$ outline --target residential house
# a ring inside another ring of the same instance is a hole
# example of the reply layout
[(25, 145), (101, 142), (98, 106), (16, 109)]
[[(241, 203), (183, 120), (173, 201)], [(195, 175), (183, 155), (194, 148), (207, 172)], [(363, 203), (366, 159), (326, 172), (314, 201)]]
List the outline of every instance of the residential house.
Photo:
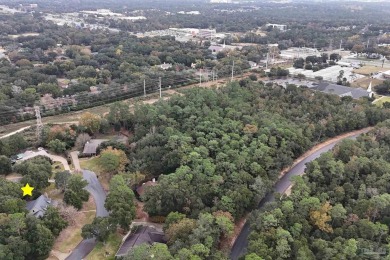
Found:
[(64, 106), (71, 106), (76, 104), (77, 102), (73, 96), (71, 96), (55, 98), (52, 97), (52, 94), (45, 94), (41, 97), (40, 101), (41, 103), (47, 110), (57, 108)]
[(252, 61), (248, 61), (249, 64), (251, 68), (256, 68), (258, 66), (257, 63), (256, 63)]
[(167, 241), (163, 232), (152, 225), (148, 226), (138, 225), (135, 232), (130, 232), (123, 238), (122, 243), (120, 247), (115, 256), (116, 257), (122, 257), (127, 255), (133, 248), (142, 244), (147, 244), (151, 245), (155, 243), (165, 243)]
[(33, 216), (39, 218), (43, 217), (47, 209), (47, 207), (51, 205), (52, 203), (51, 199), (44, 195), (42, 195), (37, 198), (37, 199), (32, 201), (28, 201), (26, 207), (29, 212), (28, 214)]
[(83, 154), (85, 156), (94, 156), (96, 155), (98, 146), (102, 143), (109, 140), (105, 139), (92, 139), (86, 143), (84, 147), (82, 155)]
[(172, 64), (170, 63), (166, 63), (164, 62), (163, 64), (159, 65), (160, 68), (166, 70), (172, 68)]

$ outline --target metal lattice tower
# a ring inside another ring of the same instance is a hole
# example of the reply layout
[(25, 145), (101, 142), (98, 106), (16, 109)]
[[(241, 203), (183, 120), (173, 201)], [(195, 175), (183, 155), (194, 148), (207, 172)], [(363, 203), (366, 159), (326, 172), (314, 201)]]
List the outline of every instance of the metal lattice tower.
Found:
[(37, 121), (36, 132), (38, 143), (40, 143), (41, 139), (41, 135), (43, 127), (40, 111), (40, 107), (39, 106), (35, 106), (34, 108), (35, 110), (35, 114)]

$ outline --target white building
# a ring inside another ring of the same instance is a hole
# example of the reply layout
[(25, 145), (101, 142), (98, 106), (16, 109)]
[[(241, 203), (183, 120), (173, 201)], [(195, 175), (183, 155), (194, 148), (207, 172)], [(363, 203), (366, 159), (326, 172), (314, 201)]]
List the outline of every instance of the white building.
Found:
[(284, 31), (287, 30), (287, 25), (279, 24), (271, 24), (269, 23), (265, 25), (268, 27), (272, 26), (270, 27), (275, 28), (276, 28), (280, 30), (280, 31)]

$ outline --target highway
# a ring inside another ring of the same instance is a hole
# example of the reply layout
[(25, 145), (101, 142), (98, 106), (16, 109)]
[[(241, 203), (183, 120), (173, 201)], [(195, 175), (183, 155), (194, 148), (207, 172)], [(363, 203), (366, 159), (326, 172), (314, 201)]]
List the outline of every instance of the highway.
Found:
[[(274, 193), (281, 193), (282, 195), (292, 184), (291, 177), (298, 175), (302, 175), (306, 167), (306, 163), (310, 162), (318, 158), (321, 154), (330, 150), (339, 142), (347, 138), (355, 138), (363, 133), (367, 133), (372, 128), (367, 128), (355, 134), (341, 138), (336, 139), (335, 141), (323, 146), (319, 149), (314, 151), (308, 155), (302, 160), (296, 164), (275, 184), (273, 193), (268, 193), (264, 199), (258, 204), (258, 209), (262, 209), (266, 203), (271, 202), (275, 200)], [(248, 237), (250, 233), (250, 225), (248, 220), (244, 226), (241, 232), (238, 236), (231, 250), (230, 259), (237, 260), (240, 256), (245, 254), (247, 249), (248, 243)]]

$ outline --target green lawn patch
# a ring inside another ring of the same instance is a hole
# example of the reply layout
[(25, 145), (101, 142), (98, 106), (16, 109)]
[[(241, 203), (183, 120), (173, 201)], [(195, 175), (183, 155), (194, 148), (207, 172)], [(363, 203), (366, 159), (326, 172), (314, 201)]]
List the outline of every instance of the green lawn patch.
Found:
[(383, 106), (383, 103), (388, 102), (390, 102), (390, 97), (383, 97), (381, 98), (380, 98), (374, 101), (373, 103), (378, 106), (381, 107)]
[(86, 260), (105, 259), (114, 260), (115, 258), (115, 254), (119, 248), (120, 245), (122, 240), (122, 236), (117, 233), (113, 233), (115, 234), (111, 234), (105, 244), (101, 242), (98, 243), (93, 250), (87, 257)]

